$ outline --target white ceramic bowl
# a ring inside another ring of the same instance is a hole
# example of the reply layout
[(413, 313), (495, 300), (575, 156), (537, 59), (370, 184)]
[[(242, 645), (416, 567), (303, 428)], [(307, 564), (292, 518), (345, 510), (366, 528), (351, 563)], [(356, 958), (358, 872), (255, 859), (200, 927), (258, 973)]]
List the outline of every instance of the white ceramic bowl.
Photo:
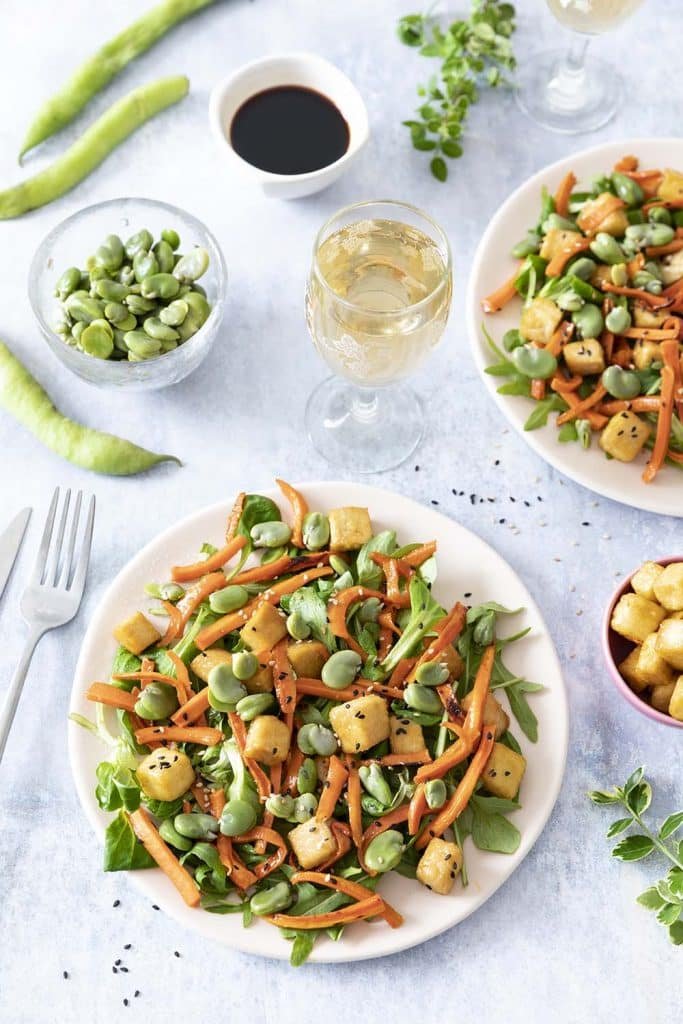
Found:
[[(266, 196), (284, 199), (298, 198), (320, 191), (336, 181), (357, 156), (369, 137), (368, 115), (362, 96), (346, 75), (327, 60), (312, 54), (293, 53), (259, 59), (243, 66), (216, 86), (210, 96), (209, 115), (212, 131), (222, 151), (236, 170), (247, 181), (259, 187)], [(296, 85), (316, 90), (334, 103), (348, 124), (350, 135), (349, 145), (344, 155), (330, 165), (308, 173), (288, 175), (265, 171), (245, 161), (232, 147), (229, 136), (232, 119), (244, 102), (255, 94), (271, 88)]]

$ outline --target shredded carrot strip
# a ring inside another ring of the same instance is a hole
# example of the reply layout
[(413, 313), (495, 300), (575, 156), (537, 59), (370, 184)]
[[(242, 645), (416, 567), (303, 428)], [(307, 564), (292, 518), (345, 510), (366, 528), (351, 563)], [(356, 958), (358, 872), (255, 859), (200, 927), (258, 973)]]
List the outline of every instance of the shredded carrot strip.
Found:
[(319, 866), (321, 871), (326, 871), (335, 863), (349, 852), (353, 845), (349, 828), (346, 824), (332, 819), (329, 824), (335, 840), (336, 846), (335, 852), (324, 862)]
[(445, 830), (452, 825), (468, 804), (493, 748), (494, 742), (494, 734), (492, 729), (485, 730), (478, 747), (465, 773), (452, 796), (417, 840), (416, 845), (418, 849), (424, 848), (430, 842), (431, 838), (442, 835)]
[(359, 678), (350, 686), (340, 690), (334, 690), (328, 687), (319, 679), (300, 677), (295, 680), (297, 693), (301, 695), (321, 697), (336, 701), (349, 701), (369, 693), (388, 699), (403, 699), (403, 691), (399, 689), (370, 680)]
[(245, 754), (247, 735), (246, 727), (240, 716), (235, 712), (228, 712), (228, 719), (236, 743), (243, 761), (254, 781), (261, 801), (265, 801), (271, 793), (270, 780), (258, 763)]
[(400, 661), (389, 679), (389, 685), (394, 688), (400, 689), (414, 667), (416, 660), (415, 658), (405, 658)]
[(546, 383), (545, 379), (534, 379), (531, 381), (530, 392), (530, 396), (537, 401), (544, 400), (546, 393)]
[(469, 737), (478, 738), (482, 728), (484, 707), (489, 690), (495, 658), (496, 649), (495, 644), (491, 644), (485, 650), (476, 674), (472, 694), (471, 703), (465, 719), (465, 732)]
[[(588, 419), (592, 429), (599, 430), (603, 428), (607, 422), (607, 418), (593, 411), (588, 410), (584, 418)], [(580, 404), (580, 400), (576, 394), (572, 392), (566, 392), (562, 391), (562, 397), (570, 407), (574, 407)], [(551, 383), (551, 388), (555, 391), (555, 378)]]
[(413, 569), (401, 559), (396, 559), (378, 552), (372, 552), (371, 559), (384, 571), (386, 586), (386, 599), (397, 607), (410, 607), (410, 596), (408, 590), (400, 590), (400, 578), (409, 579), (413, 573)]
[(641, 289), (636, 288), (616, 286), (610, 282), (603, 282), (602, 286), (602, 290), (616, 294), (628, 296), (639, 300), (652, 308), (659, 309), (668, 307), (671, 301), (669, 298), (658, 296)]
[[(142, 670), (138, 672), (113, 674), (112, 678), (116, 680), (140, 680), (143, 684), (143, 688), (149, 681), (158, 681), (174, 688), (176, 692), (179, 704), (184, 704), (187, 700), (186, 688), (183, 681), (175, 677), (154, 671), (148, 671)], [(168, 654), (172, 653), (167, 651)]]
[(232, 508), (226, 527), (226, 542), (230, 542), (235, 536), (241, 517), (246, 496), (244, 492), (240, 492), (237, 496)]
[(575, 375), (570, 378), (566, 379), (558, 375), (555, 375), (552, 380), (551, 384), (552, 390), (564, 395), (568, 392), (572, 392), (576, 391), (583, 381), (583, 376)]
[(515, 281), (519, 275), (521, 262), (517, 269), (510, 278), (497, 289), (482, 300), (482, 308), (485, 313), (494, 313), (499, 311), (505, 307), (511, 300), (518, 296), (515, 286)]
[(309, 565), (318, 566), (329, 562), (329, 551), (293, 556), (285, 555), (278, 559), (264, 565), (259, 565), (239, 573), (230, 580), (231, 584), (242, 585), (274, 579), (287, 573), (302, 569)]
[(210, 811), (213, 816), (218, 819), (220, 818), (226, 803), (226, 796), (225, 791), (222, 787), (218, 789), (213, 789), (209, 791), (209, 801)]
[[(657, 328), (641, 327), (632, 327), (623, 332), (623, 336), (627, 338), (648, 340), (655, 341), (663, 341), (673, 339), (677, 339), (679, 332), (677, 322), (673, 326)], [(669, 318), (664, 322), (667, 323), (673, 318)]]
[(683, 239), (679, 238), (666, 244), (657, 246), (648, 246), (645, 250), (645, 255), (649, 258), (655, 258), (677, 252), (683, 249)]
[(287, 855), (287, 846), (283, 837), (272, 828), (257, 825), (247, 832), (233, 838), (233, 844), (262, 842), (276, 847), (275, 852), (264, 861), (254, 866), (254, 874), (259, 878), (265, 877), (279, 867), (284, 861)]
[(200, 899), (199, 890), (193, 878), (186, 868), (182, 866), (166, 844), (153, 824), (144, 808), (140, 807), (136, 810), (128, 814), (129, 821), (137, 837), (151, 856), (176, 888), (188, 906), (195, 907), (199, 905)]
[(266, 916), (262, 919), (281, 928), (301, 930), (324, 929), (343, 924), (347, 924), (357, 920), (364, 919), (378, 915), (381, 911), (383, 902), (380, 896), (374, 895), (369, 898), (331, 912), (307, 915), (290, 915), (282, 913)]
[(554, 198), (556, 211), (560, 216), (567, 217), (569, 210), (569, 200), (574, 187), (576, 185), (577, 179), (573, 172), (569, 171), (562, 180), (555, 194)]
[[(340, 891), (358, 901), (366, 899), (371, 891), (361, 884), (335, 875), (317, 871), (297, 871), (290, 879), (291, 884), (295, 885), (306, 882), (326, 888)], [(403, 922), (403, 917), (381, 897), (384, 906), (380, 914), (392, 928), (400, 927)]]
[[(187, 667), (180, 657), (173, 651), (173, 650), (169, 650), (165, 652), (175, 669), (176, 689), (178, 693), (178, 697), (181, 704), (186, 703), (192, 694), (192, 687)], [(184, 691), (184, 698), (181, 698), (180, 692), (181, 686)]]
[(326, 778), (316, 814), (316, 819), (324, 822), (333, 816), (337, 802), (340, 798), (348, 777), (348, 772), (341, 760), (335, 755), (331, 755)]
[(447, 726), (459, 736), (462, 734), (462, 725), (465, 715), (458, 703), (456, 695), (451, 684), (445, 683), (436, 688), (444, 709), (447, 713), (449, 721), (441, 724)]
[(425, 748), (421, 750), (409, 753), (394, 753), (383, 755), (375, 759), (378, 764), (389, 767), (392, 766), (424, 764), (430, 763), (432, 759), (428, 749)]
[(332, 598), (328, 605), (328, 617), (332, 633), (343, 640), (362, 657), (365, 657), (363, 650), (350, 633), (346, 621), (346, 617), (350, 606), (356, 602), (373, 596), (386, 604), (389, 600), (388, 596), (382, 592), (373, 590), (360, 586), (352, 586), (341, 591)]
[(283, 789), (291, 795), (296, 795), (298, 791), (297, 783), (299, 770), (305, 758), (304, 753), (300, 750), (298, 746), (294, 746), (290, 751), (284, 778)]
[(300, 548), (304, 547), (302, 533), (303, 521), (309, 509), (306, 501), (301, 493), (284, 480), (276, 478), (276, 482), (281, 491), (291, 506), (294, 518), (292, 529), (292, 540), (295, 546)]
[(560, 276), (569, 260), (575, 255), (580, 252), (585, 251), (590, 247), (590, 238), (579, 237), (572, 240), (557, 251), (547, 265), (545, 271), (547, 277), (553, 277)]
[(219, 835), (217, 841), (217, 848), (219, 857), (231, 880), (238, 888), (245, 890), (256, 883), (257, 879), (256, 875), (246, 867), (234, 850), (230, 837)]
[(639, 161), (637, 157), (633, 155), (624, 155), (614, 166), (614, 170), (618, 172), (634, 171), (637, 170)]
[(431, 541), (421, 545), (402, 557), (401, 561), (407, 565), (414, 568), (418, 568), (437, 551), (437, 541)]
[(290, 638), (286, 637), (277, 643), (272, 652), (275, 663), (273, 675), (274, 679), (274, 687), (280, 709), (283, 714), (293, 711), (296, 704), (296, 697), (297, 693), (296, 684), (287, 655), (287, 646)]
[(191, 564), (171, 567), (171, 578), (178, 583), (193, 580), (220, 569), (228, 562), (231, 557), (244, 547), (247, 541), (246, 537), (239, 535), (231, 540), (223, 547), (207, 558)]
[(129, 693), (122, 689), (103, 682), (93, 682), (88, 689), (86, 693), (86, 698), (91, 701), (100, 703), (107, 706), (119, 708), (133, 713), (137, 697), (133, 693)]
[(214, 746), (223, 741), (224, 737), (221, 730), (208, 727), (181, 727), (175, 726), (148, 726), (135, 732), (136, 741), (143, 746), (150, 740), (157, 740), (161, 742), (187, 742), (207, 746)]
[(564, 345), (571, 340), (575, 331), (575, 326), (573, 322), (563, 320), (553, 334), (550, 341), (545, 347), (547, 351), (556, 356), (560, 354)]
[(175, 605), (165, 600), (161, 602), (169, 618), (169, 623), (166, 632), (160, 640), (160, 646), (167, 647), (182, 633), (183, 625), (183, 618), (181, 612)]
[(415, 776), (415, 781), (419, 783), (442, 777), (452, 768), (466, 760), (472, 751), (472, 738), (465, 735), (448, 748), (432, 762), (419, 768)]
[(408, 820), (408, 831), (410, 835), (416, 835), (419, 830), (421, 819), (427, 811), (428, 807), (425, 795), (425, 787), (423, 783), (417, 785), (410, 802)]
[(679, 464), (683, 464), (683, 453), (672, 451), (674, 450), (668, 449), (666, 457), (670, 460)]
[(216, 572), (203, 577), (187, 590), (185, 595), (177, 606), (181, 613), (183, 628), (201, 603), (212, 593), (226, 585), (226, 578), (224, 572)]
[(349, 818), (351, 833), (355, 846), (359, 848), (362, 841), (362, 819), (361, 788), (360, 778), (356, 767), (350, 766), (347, 787)]
[(461, 633), (466, 621), (466, 609), (459, 601), (450, 612), (437, 624), (438, 636), (430, 642), (426, 649), (417, 660), (407, 677), (408, 681), (414, 681), (418, 668), (423, 664), (437, 658)]
[(207, 685), (198, 693), (193, 696), (175, 712), (171, 719), (175, 725), (184, 726), (189, 725), (197, 721), (205, 712), (209, 706), (209, 702), (208, 697), (209, 693)]
[(559, 426), (576, 418), (581, 418), (585, 416), (585, 413), (591, 409), (601, 401), (607, 393), (606, 388), (600, 383), (589, 396), (573, 404), (571, 408), (560, 414), (557, 418), (557, 425)]
[(197, 783), (192, 785), (191, 790), (197, 804), (203, 813), (211, 813), (211, 807), (208, 792), (204, 786)]
[(370, 870), (364, 861), (364, 854), (370, 842), (378, 835), (389, 829), (394, 825), (407, 821), (409, 810), (409, 804), (405, 803), (399, 807), (374, 820), (362, 834), (361, 841), (358, 851), (359, 862), (368, 875), (374, 875), (378, 873)]
[[(663, 352), (665, 363), (661, 371), (661, 385), (660, 406), (654, 445), (642, 476), (645, 483), (651, 483), (664, 463), (669, 444), (673, 412), (673, 403), (675, 378), (674, 371)], [(662, 349), (669, 343), (662, 343)]]

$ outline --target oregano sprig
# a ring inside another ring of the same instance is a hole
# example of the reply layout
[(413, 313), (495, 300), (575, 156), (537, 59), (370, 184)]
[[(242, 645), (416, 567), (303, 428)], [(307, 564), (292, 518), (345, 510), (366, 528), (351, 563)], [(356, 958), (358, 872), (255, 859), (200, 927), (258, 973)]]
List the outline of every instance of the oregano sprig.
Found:
[(642, 816), (649, 807), (652, 796), (651, 786), (644, 777), (644, 767), (639, 767), (629, 777), (623, 787), (616, 787), (610, 791), (591, 791), (588, 796), (594, 803), (602, 805), (619, 804), (626, 810), (627, 816), (616, 819), (607, 831), (608, 838), (620, 836), (635, 825), (639, 829), (620, 839), (612, 851), (612, 855), (624, 861), (634, 861), (643, 859), (656, 851), (668, 859), (673, 865), (664, 877), (637, 897), (637, 901), (647, 909), (657, 912), (657, 920), (667, 928), (671, 942), (676, 945), (683, 945), (683, 839), (678, 840), (673, 837), (683, 825), (683, 811), (674, 812), (665, 819), (655, 834), (645, 823)]
[(442, 183), (447, 178), (448, 168), (444, 157), (452, 159), (462, 155), (461, 137), (470, 106), (478, 101), (480, 86), (496, 87), (508, 83), (502, 72), (514, 69), (515, 60), (510, 39), (514, 30), (515, 6), (496, 0), (471, 0), (471, 12), (468, 18), (453, 21), (445, 31), (425, 14), (406, 15), (398, 21), (398, 36), (404, 44), (417, 48), (422, 56), (437, 58), (442, 62), (438, 72), (416, 90), (422, 101), (417, 110), (418, 117), (403, 122), (410, 130), (413, 145), (416, 149), (433, 153), (430, 166), (433, 175)]

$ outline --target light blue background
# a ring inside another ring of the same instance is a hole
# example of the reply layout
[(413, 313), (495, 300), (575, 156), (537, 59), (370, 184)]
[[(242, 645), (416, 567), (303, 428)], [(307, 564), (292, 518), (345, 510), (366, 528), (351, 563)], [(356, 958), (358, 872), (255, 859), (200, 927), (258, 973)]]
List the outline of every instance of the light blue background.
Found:
[[(587, 802), (586, 789), (618, 782), (644, 761), (657, 785), (656, 811), (664, 814), (680, 806), (681, 734), (646, 721), (620, 699), (606, 677), (599, 646), (599, 616), (618, 578), (645, 558), (681, 552), (681, 522), (637, 512), (598, 498), (546, 467), (504, 423), (476, 376), (465, 336), (463, 298), (469, 262), (487, 220), (511, 190), (540, 166), (600, 139), (678, 132), (680, 119), (680, 6), (672, 0), (652, 0), (618, 33), (597, 43), (595, 50), (629, 71), (630, 85), (620, 115), (600, 135), (576, 139), (549, 135), (522, 118), (508, 94), (487, 95), (471, 114), (464, 153), (445, 186), (432, 181), (424, 155), (413, 152), (401, 120), (413, 111), (415, 84), (429, 73), (429, 64), (396, 41), (393, 23), (412, 6), (406, 1), (235, 0), (218, 4), (180, 29), (122, 74), (76, 123), (29, 160), (31, 171), (59, 153), (102, 109), (134, 86), (160, 75), (187, 71), (192, 81), (191, 97), (141, 130), (71, 195), (33, 215), (0, 225), (2, 280), (0, 334), (48, 386), (60, 408), (93, 424), (182, 457), (186, 465), (130, 480), (97, 479), (61, 462), (5, 416), (0, 417), (0, 526), (22, 505), (34, 504), (37, 515), (0, 612), (0, 689), (8, 678), (22, 644), (17, 604), (52, 488), (57, 484), (96, 490), (98, 514), (89, 589), (78, 620), (43, 639), (0, 774), (0, 1017), (6, 1024), (160, 1019), (276, 1022), (413, 1019), (570, 1024), (612, 1019), (665, 1022), (680, 1018), (681, 960), (659, 925), (633, 901), (664, 866), (650, 861), (625, 867), (610, 859), (604, 832), (610, 816)], [(303, 289), (315, 230), (330, 213), (347, 202), (383, 196), (409, 200), (431, 212), (449, 232), (455, 256), (456, 287), (452, 316), (443, 343), (417, 381), (428, 407), (428, 434), (415, 460), (372, 481), (438, 507), (493, 544), (522, 576), (543, 609), (563, 662), (572, 712), (569, 764), (564, 787), (550, 825), (520, 869), (472, 919), (420, 948), (377, 962), (291, 971), (289, 966), (232, 953), (178, 929), (140, 899), (124, 877), (100, 873), (100, 849), (77, 803), (67, 764), (65, 718), (72, 673), (84, 627), (112, 576), (157, 532), (200, 506), (229, 496), (242, 487), (267, 487), (277, 473), (294, 480), (333, 478), (334, 472), (310, 449), (301, 427), (305, 397), (325, 372), (308, 339), (303, 316)], [(216, 233), (230, 267), (229, 305), (221, 338), (207, 362), (186, 383), (142, 398), (95, 391), (57, 365), (38, 333), (25, 295), (30, 256), (47, 230), (84, 204), (131, 193), (176, 202), (206, 221)], [(324, 194), (285, 205), (246, 192), (231, 176), (208, 132), (207, 97), (216, 81), (243, 61), (287, 49), (315, 50), (346, 69), (367, 99), (373, 138), (350, 174)], [(4, 185), (21, 177), (14, 160), (28, 120), (75, 63), (147, 6), (130, 0), (99, 6), (80, 0), (5, 0), (0, 15), (0, 178)], [(558, 43), (556, 27), (542, 2), (523, 2), (515, 49), (525, 64), (536, 48)], [(110, 966), (120, 956), (131, 972), (114, 976)], [(137, 988), (143, 994), (126, 1010), (121, 1002)], [(496, 503), (469, 504), (471, 491)]]

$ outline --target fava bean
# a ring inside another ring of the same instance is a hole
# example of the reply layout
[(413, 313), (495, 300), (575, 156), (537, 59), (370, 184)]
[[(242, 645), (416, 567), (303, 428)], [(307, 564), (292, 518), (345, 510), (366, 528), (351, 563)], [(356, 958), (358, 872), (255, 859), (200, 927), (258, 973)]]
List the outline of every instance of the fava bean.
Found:
[(581, 309), (585, 301), (579, 293), (574, 288), (569, 287), (555, 297), (556, 304), (562, 309), (566, 311), (573, 312)]
[(130, 260), (133, 260), (138, 253), (148, 251), (152, 248), (153, 242), (153, 235), (146, 229), (142, 229), (135, 233), (126, 241), (124, 246), (126, 254)]
[(179, 813), (173, 820), (173, 825), (177, 833), (188, 839), (199, 840), (212, 840), (216, 838), (219, 826), (218, 820), (211, 815), (202, 813)]
[(81, 288), (81, 273), (79, 269), (75, 267), (71, 267), (64, 271), (58, 280), (55, 287), (55, 293), (63, 302), (73, 292)]
[(374, 762), (369, 765), (362, 765), (359, 769), (359, 777), (363, 786), (368, 793), (385, 806), (390, 805), (392, 798), (392, 793), (389, 785), (383, 773), (381, 767)]
[(152, 247), (152, 251), (156, 257), (160, 272), (165, 273), (171, 273), (174, 267), (175, 262), (173, 249), (163, 238)]
[(103, 318), (104, 312), (104, 305), (99, 300), (79, 291), (77, 291), (68, 296), (64, 304), (65, 310), (73, 320), (90, 323), (94, 320)]
[(252, 653), (248, 651), (239, 651), (232, 655), (231, 665), (232, 671), (237, 679), (244, 681), (253, 677), (257, 671), (259, 666), (258, 658)]
[(147, 317), (143, 323), (143, 331), (150, 337), (156, 340), (173, 342), (178, 340), (179, 336), (178, 331), (162, 322), (158, 317)]
[(330, 566), (337, 575), (342, 575), (349, 570), (349, 566), (345, 560), (340, 556), (336, 554), (331, 554), (329, 560)]
[(641, 387), (640, 380), (637, 373), (623, 368), (617, 365), (611, 365), (604, 370), (601, 379), (603, 385), (609, 394), (618, 400), (631, 400), (640, 394)]
[(627, 206), (637, 206), (644, 201), (644, 191), (638, 183), (626, 175), (616, 171), (611, 174), (612, 182), (617, 195), (625, 202)]
[(318, 801), (313, 793), (305, 793), (297, 797), (294, 802), (294, 809), (293, 814), (294, 820), (298, 823), (303, 823), (309, 820), (316, 812), (318, 805)]
[(252, 804), (244, 800), (234, 799), (228, 801), (224, 807), (220, 819), (220, 832), (224, 835), (232, 837), (244, 834), (255, 826), (257, 819), (257, 813)]
[(578, 228), (575, 222), (552, 211), (547, 217), (542, 226), (544, 234), (553, 229), (564, 231), (577, 232)]
[(265, 803), (265, 810), (278, 819), (289, 819), (293, 817), (295, 809), (295, 802), (293, 797), (289, 795), (276, 794), (272, 794), (267, 799)]
[(591, 303), (586, 303), (582, 308), (572, 314), (572, 319), (581, 338), (599, 338), (604, 326), (604, 321), (602, 313), (599, 307)]
[(427, 805), (430, 810), (436, 810), (442, 807), (447, 798), (447, 789), (446, 785), (442, 779), (431, 779), (425, 785), (424, 794)]
[(308, 757), (302, 762), (297, 775), (297, 789), (300, 794), (313, 793), (317, 787), (318, 779), (315, 761)]
[(358, 612), (358, 621), (364, 624), (377, 622), (382, 606), (380, 599), (372, 597), (367, 599), (362, 603)]
[[(616, 306), (606, 315), (605, 324), (608, 330), (615, 334), (622, 334), (631, 327), (631, 317), (629, 311), (623, 306)], [(597, 333), (592, 335), (592, 337), (598, 337)]]
[(392, 870), (398, 866), (405, 850), (405, 846), (402, 834), (396, 829), (388, 829), (373, 839), (368, 845), (364, 854), (364, 861), (371, 872), (384, 873)]
[(213, 592), (209, 597), (209, 607), (217, 614), (224, 615), (240, 609), (246, 605), (249, 599), (249, 594), (245, 587), (234, 584)]
[(164, 229), (161, 233), (162, 239), (168, 243), (173, 251), (178, 250), (180, 243), (180, 237), (177, 231), (173, 229)]
[(511, 255), (516, 259), (524, 259), (527, 255), (538, 253), (542, 240), (541, 235), (535, 230), (530, 230), (525, 237), (512, 248)]
[(649, 209), (647, 215), (650, 222), (659, 224), (672, 225), (672, 216), (670, 211), (665, 207), (654, 206)]
[(332, 689), (337, 690), (343, 689), (351, 684), (355, 679), (362, 665), (362, 659), (355, 651), (345, 650), (333, 653), (323, 666), (321, 676), (323, 683)]
[(265, 714), (273, 705), (274, 699), (270, 693), (254, 693), (240, 699), (237, 703), (235, 709), (237, 713), (243, 721), (248, 722), (262, 714)]
[(610, 272), (610, 277), (612, 282), (615, 286), (622, 287), (626, 286), (628, 282), (628, 272), (627, 265), (623, 263), (611, 265)]
[(184, 320), (189, 310), (189, 306), (181, 299), (176, 299), (170, 303), (167, 307), (160, 309), (158, 315), (161, 322), (169, 326), (176, 327), (180, 325)]
[(417, 669), (415, 677), (418, 684), (429, 687), (437, 687), (445, 683), (449, 676), (449, 672), (448, 668), (443, 662), (435, 661), (430, 661), (422, 663)]
[(523, 338), (518, 329), (511, 329), (506, 331), (502, 340), (505, 351), (510, 352), (526, 343)]
[(588, 257), (579, 257), (569, 267), (568, 272), (584, 281), (590, 281), (597, 269), (597, 264)]
[(136, 330), (124, 333), (124, 339), (130, 352), (141, 359), (151, 358), (159, 353), (161, 348), (161, 342), (148, 336), (144, 331)]
[(329, 543), (330, 533), (329, 521), (326, 515), (319, 512), (310, 512), (305, 515), (302, 526), (303, 543), (308, 550), (315, 551), (323, 549)]
[(612, 236), (605, 232), (598, 232), (590, 244), (590, 250), (600, 261), (609, 264), (625, 263), (625, 258), (624, 251), (617, 241)]
[(192, 849), (193, 841), (179, 833), (170, 819), (164, 819), (159, 826), (159, 834), (164, 841), (182, 852), (186, 852)]
[(286, 620), (286, 627), (289, 634), (294, 640), (306, 640), (310, 635), (311, 631), (310, 627), (300, 612), (297, 610), (289, 614)]
[(209, 262), (209, 256), (207, 250), (198, 246), (193, 249), (180, 258), (173, 269), (173, 273), (180, 283), (191, 283), (197, 280), (205, 273), (208, 268)]
[(159, 299), (166, 300), (173, 299), (178, 295), (179, 285), (177, 279), (170, 274), (159, 272), (154, 272), (145, 276), (141, 283), (141, 293), (144, 298), (149, 299)]
[(139, 717), (147, 720), (156, 721), (169, 718), (178, 708), (177, 693), (173, 686), (160, 682), (152, 681), (142, 690), (135, 704), (134, 710)]
[(88, 324), (82, 332), (79, 341), (84, 353), (97, 358), (108, 359), (114, 349), (114, 337), (112, 328), (106, 319), (97, 319)]
[(544, 349), (540, 349), (529, 345), (525, 345), (514, 349), (511, 353), (511, 360), (518, 372), (532, 379), (547, 379), (553, 376), (557, 369), (557, 360), (551, 353)]
[(336, 738), (331, 729), (318, 723), (309, 723), (301, 726), (297, 734), (297, 745), (302, 752), (307, 755), (330, 756), (336, 752), (338, 746)]
[(124, 301), (131, 313), (137, 316), (143, 316), (152, 312), (156, 309), (156, 301), (145, 298), (138, 294), (130, 292)]
[(149, 277), (158, 275), (159, 271), (159, 267), (155, 255), (151, 252), (142, 251), (137, 253), (133, 260), (133, 270), (136, 281), (141, 284)]
[(354, 581), (353, 576), (350, 570), (347, 570), (333, 582), (333, 590), (340, 591), (348, 588), (352, 586)]
[(437, 714), (443, 709), (438, 695), (431, 689), (416, 683), (411, 683), (405, 688), (404, 695), (405, 704), (417, 711), (427, 714)]
[(238, 702), (247, 695), (247, 690), (233, 672), (231, 664), (227, 663), (221, 663), (213, 667), (208, 674), (208, 682), (210, 703), (219, 710), (234, 710)]
[(251, 897), (250, 904), (251, 912), (257, 916), (271, 915), (285, 910), (291, 905), (293, 898), (291, 887), (286, 881), (280, 881), (269, 888), (260, 890)]
[(274, 548), (289, 543), (291, 536), (291, 529), (288, 524), (280, 521), (270, 521), (255, 524), (251, 529), (250, 536), (253, 543), (257, 548)]

